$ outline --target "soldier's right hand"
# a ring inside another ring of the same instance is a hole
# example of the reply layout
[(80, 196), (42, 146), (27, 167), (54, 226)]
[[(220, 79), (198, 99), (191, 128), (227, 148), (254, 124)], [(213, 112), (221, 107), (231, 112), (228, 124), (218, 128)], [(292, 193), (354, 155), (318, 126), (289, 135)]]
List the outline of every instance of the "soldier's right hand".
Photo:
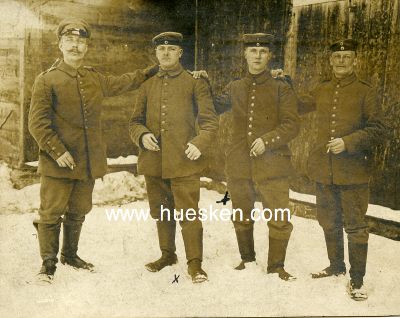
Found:
[(210, 78), (208, 77), (208, 73), (205, 70), (202, 70), (198, 71), (189, 71), (190, 74), (196, 79), (202, 78), (206, 79)]
[(150, 133), (147, 133), (142, 136), (142, 143), (145, 148), (146, 149), (152, 151), (159, 151), (160, 149), (158, 145), (158, 142), (154, 134)]
[(59, 157), (56, 161), (60, 168), (61, 167), (69, 167), (72, 171), (76, 165), (72, 156), (67, 150), (64, 154)]

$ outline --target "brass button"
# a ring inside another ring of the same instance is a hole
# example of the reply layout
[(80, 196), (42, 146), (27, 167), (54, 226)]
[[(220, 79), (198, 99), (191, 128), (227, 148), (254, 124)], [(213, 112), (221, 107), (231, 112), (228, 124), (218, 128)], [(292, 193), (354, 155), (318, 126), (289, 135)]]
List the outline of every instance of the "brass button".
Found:
[(165, 121), (160, 122), (163, 124), (165, 124)]
[(253, 103), (251, 103), (252, 108), (255, 104)]
[(249, 128), (252, 128), (252, 124), (249, 124)]
[(50, 148), (53, 150), (54, 150), (57, 148), (55, 147)]
[(252, 121), (253, 119), (253, 117), (249, 117), (249, 120)]
[(336, 106), (334, 106), (333, 109), (336, 110)]
[(268, 141), (266, 141), (265, 144), (268, 145)]
[(165, 132), (165, 129), (161, 129), (161, 132)]
[(333, 121), (332, 120), (332, 124), (335, 124), (337, 122)]
[(253, 114), (255, 112), (252, 110), (250, 110), (250, 113)]
[(272, 142), (276, 142), (275, 141), (273, 137)]
[(333, 133), (336, 131), (333, 129), (330, 131)]
[(335, 139), (333, 138), (335, 137), (330, 137), (331, 140)]
[(251, 96), (251, 100), (252, 98), (254, 101), (255, 97), (256, 96)]
[(336, 118), (336, 114), (332, 114), (333, 119), (335, 116)]
[(248, 132), (248, 135), (251, 136), (252, 134), (252, 132)]
[(335, 87), (339, 88), (341, 86), (339, 84)]
[(166, 108), (166, 105), (162, 105), (162, 108)]
[(337, 101), (337, 99), (334, 99), (335, 104)]
[(168, 84), (169, 83), (164, 83), (164, 86), (167, 86)]
[(335, 94), (338, 94), (338, 91), (335, 91)]
[(257, 84), (254, 82), (251, 84), (254, 86)]
[(275, 137), (279, 140), (280, 138), (280, 136)]

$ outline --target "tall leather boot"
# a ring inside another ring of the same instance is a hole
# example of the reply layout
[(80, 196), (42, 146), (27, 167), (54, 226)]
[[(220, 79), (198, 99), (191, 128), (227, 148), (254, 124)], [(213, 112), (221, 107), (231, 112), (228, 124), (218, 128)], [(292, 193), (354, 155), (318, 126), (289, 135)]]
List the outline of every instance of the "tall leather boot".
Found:
[(207, 274), (201, 267), (203, 255), (203, 230), (202, 225), (200, 220), (197, 219), (193, 221), (185, 221), (181, 222), (182, 230), (181, 230), (184, 243), (187, 261), (188, 267), (188, 273), (191, 277), (193, 283), (200, 283), (206, 281), (208, 278)]
[(368, 247), (368, 243), (355, 243), (349, 241), (348, 244), (349, 256), (349, 260), (351, 267), (349, 272), (351, 280), (353, 281), (358, 285), (363, 285), (363, 278), (366, 272), (366, 267)]
[(276, 239), (270, 236), (269, 241), (268, 262), (267, 273), (277, 273), (282, 280), (289, 281), (295, 280), (296, 278), (284, 270), (284, 265), (287, 248), (289, 239)]
[(363, 282), (363, 277), (365, 276), (368, 247), (368, 243), (355, 243), (348, 241), (349, 257), (349, 261), (351, 266), (350, 271), (350, 280), (348, 286), (348, 290), (350, 297), (354, 300), (359, 301), (363, 301), (368, 298), (368, 294)]
[(342, 228), (333, 231), (327, 232), (329, 231), (324, 231), (325, 238), (328, 257), (331, 265), (319, 272), (312, 274), (312, 278), (322, 278), (332, 276), (344, 275), (346, 272), (346, 267), (344, 261), (344, 249), (343, 232)]
[(59, 249), (59, 245), (60, 223), (56, 224), (45, 224), (34, 222), (34, 225), (37, 230), (38, 234), (38, 238), (41, 258), (43, 260), (41, 268), (38, 274), (40, 281), (49, 282), (49, 283), (53, 280), (56, 269), (56, 265), (58, 261), (57, 256)]
[(161, 258), (153, 262), (146, 264), (145, 268), (151, 272), (157, 272), (163, 269), (164, 267), (172, 265), (177, 263), (177, 255), (175, 254), (176, 248), (175, 244), (176, 222), (174, 221), (157, 221), (157, 229), (160, 249), (162, 253)]
[(63, 224), (63, 245), (60, 260), (63, 265), (67, 264), (73, 267), (80, 269), (84, 269), (92, 271), (94, 270), (94, 265), (83, 260), (77, 255), (78, 245), (81, 231), (82, 227), (82, 223), (77, 221), (65, 220)]
[(255, 262), (256, 258), (254, 257), (256, 256), (254, 248), (254, 242), (253, 227), (245, 228), (246, 229), (239, 228), (235, 225), (235, 230), (238, 246), (242, 261), (239, 265), (234, 268), (237, 270), (242, 270), (246, 268), (245, 264), (251, 262)]

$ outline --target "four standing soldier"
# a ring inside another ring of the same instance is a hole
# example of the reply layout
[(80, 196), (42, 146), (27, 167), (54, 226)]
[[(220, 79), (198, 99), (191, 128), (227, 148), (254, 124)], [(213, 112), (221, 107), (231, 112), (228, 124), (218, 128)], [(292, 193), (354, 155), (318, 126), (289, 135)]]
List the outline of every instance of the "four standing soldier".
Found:
[[(227, 110), (232, 110), (232, 135), (231, 142), (227, 145), (226, 162), (226, 171), (228, 187), (232, 200), (233, 208), (243, 211), (242, 215), (233, 215), (233, 221), (242, 262), (235, 269), (242, 270), (256, 263), (253, 234), (254, 216), (250, 213), (259, 194), (264, 207), (272, 210), (279, 209), (287, 209), (289, 201), (289, 188), (288, 177), (293, 169), (291, 165), (291, 153), (287, 145), (299, 132), (299, 118), (297, 114), (297, 100), (292, 88), (284, 80), (272, 78), (267, 65), (272, 56), (273, 36), (267, 33), (244, 34), (243, 41), (245, 48), (244, 54), (247, 62), (248, 71), (245, 77), (230, 82), (225, 89), (224, 93), (216, 98), (215, 102), (217, 111), (221, 113)], [(295, 278), (283, 269), (287, 247), (293, 226), (290, 222), (290, 215), (282, 213), (280, 220), (275, 217), (268, 222), (269, 234), (268, 273), (277, 273), (282, 280), (291, 280)]]
[(91, 67), (83, 67), (83, 60), (88, 49), (88, 43), (90, 36), (90, 29), (86, 21), (75, 19), (66, 19), (61, 22), (56, 30), (59, 41), (59, 48), (63, 55), (63, 60), (38, 76), (34, 84), (28, 122), (29, 130), (39, 146), (39, 171), (41, 179), (39, 219), (33, 222), (37, 230), (41, 256), (43, 261), (39, 274), (39, 279), (48, 282), (52, 281), (56, 268), (61, 223), (63, 223), (63, 244), (60, 259), (62, 263), (92, 271), (93, 265), (81, 259), (77, 254), (80, 232), (86, 215), (92, 209), (92, 195), (95, 179), (103, 176), (107, 169), (105, 145), (102, 136), (101, 113), (103, 97), (115, 95), (138, 88), (141, 83), (158, 71), (158, 65), (145, 70), (125, 74), (119, 77), (102, 75)]
[(371, 173), (371, 155), (374, 146), (381, 142), (386, 130), (382, 117), (382, 113), (375, 93), (371, 86), (358, 78), (354, 72), (354, 68), (357, 62), (356, 52), (357, 42), (347, 38), (331, 45), (330, 63), (333, 73), (332, 79), (321, 83), (312, 93), (312, 97), (304, 111), (316, 110), (317, 120), (317, 142), (309, 157), (309, 175), (316, 182), (317, 216), (319, 223), (323, 228), (330, 265), (320, 272), (312, 274), (312, 278), (319, 278), (345, 274), (343, 230), (343, 225), (347, 234), (350, 271), (349, 292), (351, 297), (356, 300), (363, 300), (368, 297), (362, 281), (366, 271), (368, 243), (368, 228), (365, 216), (367, 211), (369, 195), (369, 181)]
[[(174, 210), (181, 212), (180, 220), (188, 267), (188, 271), (194, 283), (202, 282), (207, 279), (207, 275), (201, 266), (203, 258), (203, 228), (197, 213), (200, 193), (200, 174), (206, 166), (206, 160), (205, 153), (215, 137), (218, 127), (218, 123), (209, 86), (204, 79), (195, 79), (180, 65), (180, 59), (183, 53), (181, 46), (182, 34), (174, 32), (164, 32), (153, 38), (157, 58), (160, 64), (160, 70), (155, 76), (141, 86), (130, 122), (130, 135), (132, 140), (140, 149), (138, 161), (138, 172), (145, 177), (151, 216), (156, 219), (160, 250), (162, 254), (159, 259), (146, 265), (147, 269), (153, 273), (177, 262), (175, 243), (176, 216)], [(186, 215), (189, 209), (197, 215)], [(167, 213), (162, 212), (162, 208), (168, 209)], [(199, 128), (197, 133), (196, 124)]]
[[(206, 164), (205, 152), (215, 136), (218, 124), (209, 86), (203, 79), (195, 79), (180, 65), (182, 34), (173, 32), (166, 32), (152, 38), (160, 65), (118, 77), (104, 76), (92, 68), (82, 66), (91, 32), (85, 20), (68, 19), (61, 22), (57, 30), (63, 60), (38, 76), (34, 85), (29, 116), (29, 129), (39, 146), (39, 168), (41, 182), (39, 219), (34, 222), (38, 232), (40, 252), (43, 261), (39, 276), (42, 280), (51, 281), (56, 269), (60, 229), (63, 221), (64, 236), (60, 262), (79, 268), (93, 270), (93, 265), (81, 259), (77, 254), (80, 232), (86, 215), (91, 209), (94, 180), (106, 173), (106, 156), (101, 127), (101, 102), (103, 97), (116, 95), (141, 86), (130, 124), (130, 136), (140, 149), (138, 171), (145, 176), (152, 218), (156, 218), (161, 258), (146, 265), (147, 270), (155, 272), (177, 262), (175, 243), (176, 211), (184, 213), (181, 222), (189, 273), (194, 283), (206, 280), (208, 276), (201, 267), (203, 256), (203, 228), (197, 214), (191, 219), (186, 213), (190, 209), (197, 211), (200, 191), (199, 177)], [(318, 220), (324, 231), (330, 266), (312, 276), (316, 278), (345, 274), (343, 235), (343, 225), (348, 235), (350, 271), (349, 293), (354, 300), (362, 300), (368, 298), (362, 281), (365, 274), (368, 245), (368, 234), (365, 216), (368, 204), (371, 150), (384, 136), (385, 128), (374, 90), (354, 74), (357, 42), (348, 39), (332, 44), (330, 62), (333, 72), (333, 79), (324, 82), (314, 90), (303, 111), (317, 110), (317, 143), (309, 158), (310, 177), (316, 182)], [(273, 39), (268, 33), (244, 34), (243, 40), (248, 71), (246, 76), (229, 84), (221, 95), (215, 99), (215, 109), (220, 113), (232, 109), (233, 122), (232, 140), (227, 148), (226, 174), (234, 208), (243, 211), (243, 215), (233, 215), (233, 221), (242, 262), (235, 269), (242, 270), (255, 263), (252, 210), (257, 197), (261, 198), (263, 205), (271, 209), (288, 207), (288, 177), (292, 170), (288, 144), (298, 133), (299, 123), (295, 93), (285, 81), (272, 78), (268, 69)], [(295, 279), (283, 269), (287, 247), (292, 228), (288, 214), (282, 220), (269, 220), (268, 273), (277, 273), (282, 280)], [(162, 207), (171, 213), (163, 214)]]

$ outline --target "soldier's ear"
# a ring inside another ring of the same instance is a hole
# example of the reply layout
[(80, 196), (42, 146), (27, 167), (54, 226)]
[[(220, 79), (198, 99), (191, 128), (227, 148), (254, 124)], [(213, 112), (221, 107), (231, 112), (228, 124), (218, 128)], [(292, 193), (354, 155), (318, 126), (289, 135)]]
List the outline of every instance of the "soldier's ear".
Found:
[(183, 49), (181, 48), (180, 47), (179, 56), (180, 57), (182, 57), (183, 53)]

